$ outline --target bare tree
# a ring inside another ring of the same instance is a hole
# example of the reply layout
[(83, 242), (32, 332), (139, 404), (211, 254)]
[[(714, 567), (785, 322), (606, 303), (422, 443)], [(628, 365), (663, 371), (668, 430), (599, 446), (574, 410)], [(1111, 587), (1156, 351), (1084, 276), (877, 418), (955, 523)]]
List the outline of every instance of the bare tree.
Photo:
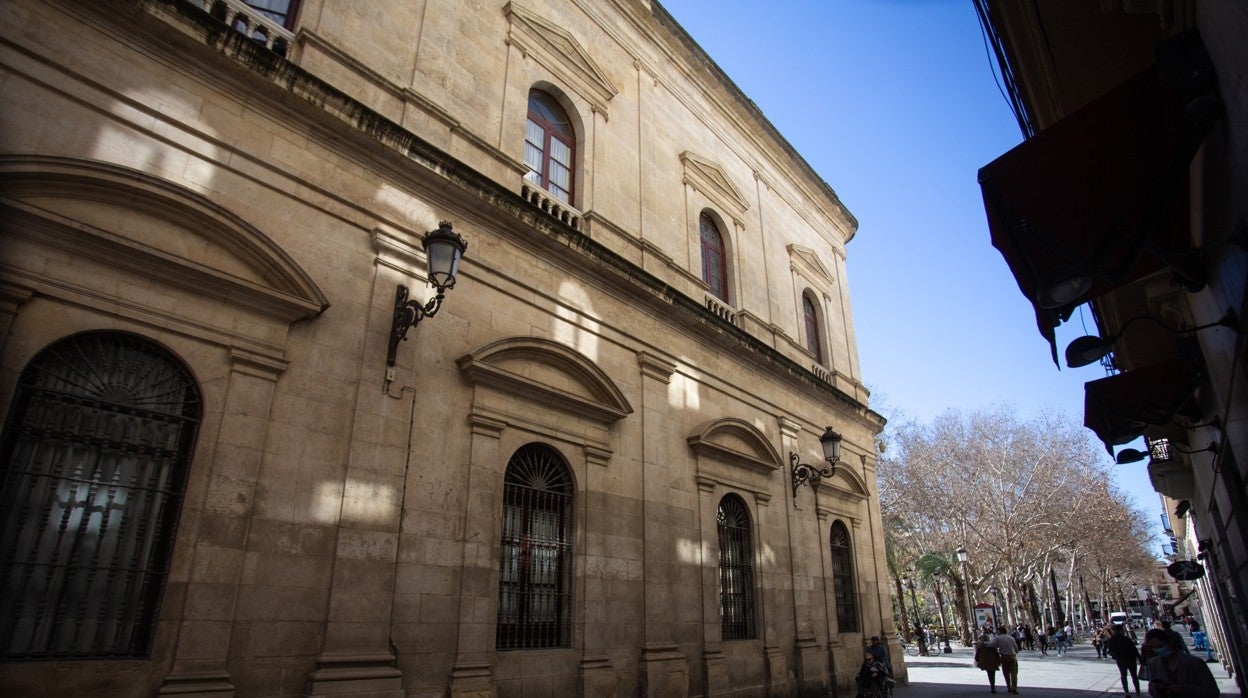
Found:
[[(1049, 414), (1023, 422), (1008, 408), (1001, 407), (964, 414), (950, 410), (927, 424), (900, 420), (890, 424), (888, 452), (881, 455), (878, 476), (892, 570), (913, 568), (926, 555), (936, 554), (948, 562), (929, 578), (948, 582), (956, 592), (962, 591), (961, 570), (952, 565), (952, 551), (961, 544), (970, 554), (968, 595), (973, 598), (995, 585), (1001, 592), (1004, 616), (1012, 623), (1043, 623), (1042, 604), (1054, 610), (1053, 616), (1072, 616), (1077, 576), (1082, 571), (1104, 587), (1107, 571), (1147, 570), (1150, 564), (1146, 518), (1112, 487), (1104, 454), (1081, 426)], [(1053, 569), (1060, 566), (1064, 572), (1066, 612), (1059, 614), (1061, 589), (1055, 590)], [(958, 614), (968, 605), (961, 601)]]

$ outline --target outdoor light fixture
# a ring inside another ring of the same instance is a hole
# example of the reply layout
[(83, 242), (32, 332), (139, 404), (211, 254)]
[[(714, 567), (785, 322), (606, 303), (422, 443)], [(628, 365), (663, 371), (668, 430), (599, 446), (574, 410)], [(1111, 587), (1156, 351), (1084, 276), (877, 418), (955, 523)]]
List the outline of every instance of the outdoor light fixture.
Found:
[[(1131, 448), (1127, 448), (1118, 452), (1115, 458), (1117, 464), (1126, 464), (1138, 462), (1150, 456), (1150, 452)], [(1172, 443), (1168, 447), (1185, 454), (1190, 454), (1206, 452), (1217, 453), (1219, 448), (1218, 441), (1211, 441), (1207, 447), (1200, 449), (1187, 450)]]
[(1039, 285), (1036, 290), (1036, 303), (1040, 308), (1051, 309), (1060, 308), (1076, 301), (1088, 293), (1093, 284), (1093, 279), (1089, 276), (1076, 272), (1072, 272), (1068, 275), (1062, 274), (1057, 278), (1046, 283)]
[(1126, 321), (1117, 333), (1108, 337), (1088, 336), (1079, 337), (1071, 342), (1065, 350), (1066, 364), (1071, 368), (1078, 368), (1098, 361), (1112, 352), (1112, 345), (1120, 339), (1130, 325), (1139, 320), (1150, 320), (1173, 334), (1186, 334), (1217, 326), (1236, 327), (1236, 318), (1233, 310), (1229, 310), (1222, 318), (1215, 322), (1187, 329), (1170, 327), (1159, 319), (1148, 315), (1136, 316)]
[(960, 564), (968, 615), (965, 631), (965, 638), (968, 643), (973, 641), (977, 628), (975, 628), (976, 620), (967, 571), (967, 567), (969, 560), (969, 552), (960, 544), (955, 551), (957, 559)]
[(441, 305), (446, 291), (454, 287), (460, 259), (467, 248), (467, 242), (463, 237), (453, 231), (451, 222), (442, 221), (436, 230), (426, 233), (422, 239), (428, 266), (428, 281), (436, 291), (436, 295), (423, 305), (417, 300), (408, 300), (408, 288), (399, 284), (396, 290), (394, 310), (387, 355), (387, 380), (392, 380), (398, 344), (406, 339), (408, 330), (425, 318), (435, 316)]
[(809, 482), (813, 490), (821, 478), (829, 478), (834, 475), (840, 456), (842, 437), (829, 426), (819, 439), (827, 465), (820, 468), (813, 465), (801, 463), (799, 455), (795, 452), (790, 452), (793, 492), (795, 502), (799, 486)]

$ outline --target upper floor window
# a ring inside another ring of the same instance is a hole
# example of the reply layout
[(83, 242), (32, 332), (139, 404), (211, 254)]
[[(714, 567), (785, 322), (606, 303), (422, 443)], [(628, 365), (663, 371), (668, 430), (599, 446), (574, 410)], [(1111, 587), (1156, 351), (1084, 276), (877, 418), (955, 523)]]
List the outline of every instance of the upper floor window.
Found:
[(711, 294), (723, 301), (728, 303), (728, 282), (726, 258), (724, 240), (716, 224), (707, 213), (702, 213), (699, 220), (702, 260), (702, 277)]
[(143, 658), (150, 652), (201, 411), (200, 391), (184, 365), (164, 349), (138, 336), (111, 332), (89, 332), (71, 336), (41, 351), (20, 375), (0, 447), (3, 476), (0, 486), (0, 655), (6, 659), (56, 659)]
[(294, 30), (294, 23), (300, 0), (243, 0), (244, 4), (252, 8), (262, 15), (272, 20), (287, 29)]
[(809, 293), (802, 293), (802, 303), (807, 349), (814, 355), (817, 363), (822, 364), (824, 360), (820, 336), (821, 332), (814, 301)]
[(546, 445), (534, 443), (522, 447), (510, 458), (504, 478), (502, 531), (501, 536), (499, 601), (495, 647), (500, 650), (570, 647), (574, 492), (571, 472), (558, 452)]
[(857, 632), (859, 627), (854, 585), (852, 556), (849, 532), (842, 522), (837, 521), (832, 524), (830, 535), (830, 544), (837, 619), (839, 632)]
[(525, 163), (529, 170), (524, 178), (542, 187), (558, 200), (570, 205), (573, 192), (572, 176), (575, 152), (575, 137), (568, 115), (552, 96), (539, 90), (530, 91), (525, 141)]
[(722, 640), (750, 639), (756, 636), (755, 627), (752, 534), (748, 509), (740, 497), (734, 494), (727, 494), (720, 502), (717, 514), (717, 525), (719, 548), (719, 583), (721, 615)]

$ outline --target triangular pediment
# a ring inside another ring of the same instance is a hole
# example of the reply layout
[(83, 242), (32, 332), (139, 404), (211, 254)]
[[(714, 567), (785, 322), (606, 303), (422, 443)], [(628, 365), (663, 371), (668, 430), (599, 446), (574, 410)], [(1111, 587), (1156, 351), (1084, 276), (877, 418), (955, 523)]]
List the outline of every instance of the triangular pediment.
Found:
[(817, 282), (825, 288), (835, 285), (833, 273), (825, 266), (820, 258), (812, 249), (790, 243), (787, 247), (796, 270), (811, 278), (811, 282)]
[(510, 2), (503, 9), (510, 23), (509, 41), (579, 92), (605, 116), (607, 104), (619, 91), (607, 74), (593, 59), (580, 43), (567, 31), (553, 22), (514, 2)]
[(702, 193), (724, 212), (740, 223), (749, 207), (748, 200), (734, 184), (721, 167), (712, 161), (689, 151), (684, 151), (680, 156), (683, 168), (684, 182)]
[(570, 414), (590, 418), (603, 424), (611, 424), (634, 411), (624, 395), (609, 377), (587, 357), (560, 343), (540, 338), (516, 337), (494, 342), (458, 359), (460, 369), (468, 379), (477, 384), (492, 386), (510, 395), (553, 407)]

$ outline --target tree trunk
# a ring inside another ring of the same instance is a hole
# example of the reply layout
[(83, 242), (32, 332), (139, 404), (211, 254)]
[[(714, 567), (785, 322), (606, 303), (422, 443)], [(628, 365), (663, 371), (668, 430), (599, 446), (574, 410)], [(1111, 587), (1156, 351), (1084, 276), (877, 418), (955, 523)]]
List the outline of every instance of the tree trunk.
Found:
[(934, 588), (942, 627), (942, 632), (946, 642), (948, 642), (948, 626), (943, 594), (941, 585), (937, 583)]
[(909, 643), (912, 641), (911, 630), (906, 608), (904, 591), (899, 578), (894, 578), (894, 582), (898, 601), (899, 613), (901, 620), (901, 629), (904, 642)]
[[(1053, 617), (1052, 622), (1056, 625), (1060, 625), (1064, 624), (1065, 615), (1061, 606), (1059, 594), (1054, 567), (1049, 567), (1050, 582), (1052, 587), (1053, 601), (1052, 607)], [(1068, 597), (1073, 590), (1068, 588)]]
[(969, 591), (961, 579), (955, 579), (954, 583), (955, 587), (955, 596), (957, 600), (958, 608), (958, 614), (961, 620), (962, 634), (962, 639), (964, 646), (968, 647), (972, 646), (975, 629), (973, 627), (974, 619), (968, 615), (969, 599)]

